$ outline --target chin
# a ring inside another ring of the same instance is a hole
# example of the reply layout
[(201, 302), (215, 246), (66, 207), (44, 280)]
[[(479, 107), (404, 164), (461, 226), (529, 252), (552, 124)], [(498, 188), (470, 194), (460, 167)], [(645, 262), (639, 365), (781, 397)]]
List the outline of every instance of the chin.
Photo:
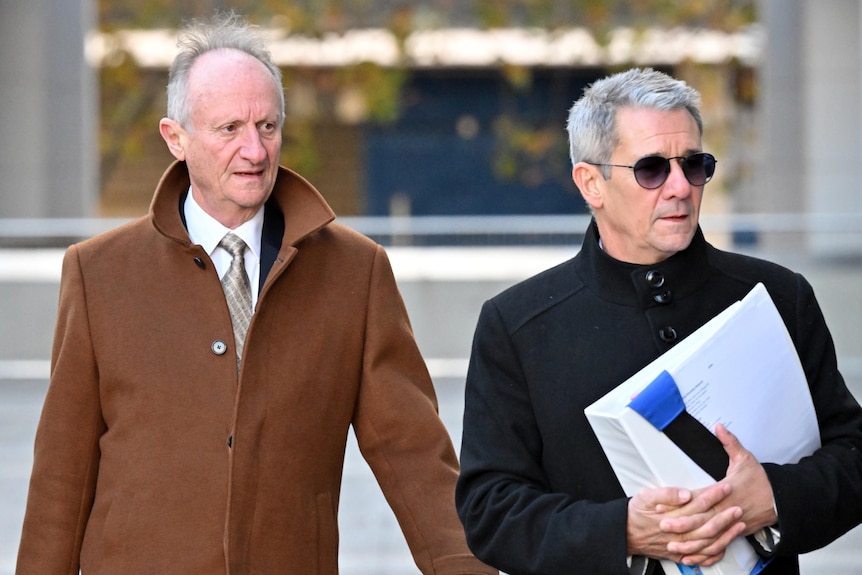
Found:
[(654, 237), (653, 246), (659, 251), (669, 256), (673, 254), (686, 249), (690, 244), (695, 234), (696, 227), (692, 227), (684, 231), (679, 231), (675, 233), (667, 233), (660, 237)]
[(677, 238), (670, 242), (667, 247), (668, 249), (667, 251), (671, 253), (676, 253), (685, 250), (690, 244), (693, 238), (694, 234), (693, 233), (682, 237)]
[(272, 188), (267, 189), (258, 188), (253, 190), (245, 190), (237, 192), (234, 196), (236, 199), (236, 203), (247, 208), (254, 208), (259, 206), (266, 202), (271, 192)]

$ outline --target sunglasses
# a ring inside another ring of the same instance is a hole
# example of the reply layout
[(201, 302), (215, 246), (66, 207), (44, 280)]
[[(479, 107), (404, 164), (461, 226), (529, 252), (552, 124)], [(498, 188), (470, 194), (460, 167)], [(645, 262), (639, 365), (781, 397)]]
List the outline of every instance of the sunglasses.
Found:
[(637, 183), (642, 187), (649, 190), (656, 189), (663, 185), (668, 177), (671, 169), (670, 160), (678, 160), (686, 180), (692, 185), (701, 186), (710, 181), (714, 174), (717, 161), (714, 156), (708, 153), (695, 153), (688, 156), (667, 158), (660, 156), (647, 156), (636, 161), (634, 165), (605, 164), (592, 162), (585, 162), (597, 166), (617, 167), (632, 169)]

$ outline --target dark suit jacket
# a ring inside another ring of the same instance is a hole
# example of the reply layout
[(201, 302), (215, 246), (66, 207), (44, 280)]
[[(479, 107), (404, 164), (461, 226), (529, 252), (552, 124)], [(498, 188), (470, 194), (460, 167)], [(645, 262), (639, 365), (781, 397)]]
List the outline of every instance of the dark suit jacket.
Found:
[(479, 318), (468, 375), (461, 458), (462, 468), (456, 499), (471, 548), (479, 558), (512, 575), (589, 573), (593, 575), (626, 573), (626, 498), (582, 410), (745, 294), (758, 282), (763, 282), (781, 314), (802, 361), (820, 424), (823, 448), (796, 465), (765, 465), (775, 495), (782, 536), (775, 560), (765, 573), (797, 573), (797, 554), (826, 545), (862, 520), (862, 410), (848, 391), (837, 368), (833, 342), (809, 283), (800, 275), (769, 262), (716, 250), (698, 232), (689, 248), (654, 266), (629, 265), (613, 259), (599, 249), (597, 228), (592, 223), (580, 253), (571, 260), (511, 288), (485, 303)]

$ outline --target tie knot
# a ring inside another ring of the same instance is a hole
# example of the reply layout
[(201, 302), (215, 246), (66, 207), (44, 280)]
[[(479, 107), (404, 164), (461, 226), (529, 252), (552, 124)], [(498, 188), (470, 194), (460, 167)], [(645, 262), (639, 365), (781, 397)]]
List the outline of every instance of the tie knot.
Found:
[(247, 246), (245, 242), (238, 236), (232, 233), (228, 233), (219, 241), (219, 246), (228, 251), (232, 257), (242, 256)]

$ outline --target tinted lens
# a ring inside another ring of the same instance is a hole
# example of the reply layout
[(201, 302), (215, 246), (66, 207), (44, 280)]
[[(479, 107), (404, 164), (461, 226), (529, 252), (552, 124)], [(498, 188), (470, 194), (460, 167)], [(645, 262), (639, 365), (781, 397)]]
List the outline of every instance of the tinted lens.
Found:
[(684, 176), (691, 185), (700, 186), (708, 182), (714, 174), (716, 161), (713, 155), (706, 153), (696, 153), (684, 158), (673, 158), (669, 159), (659, 156), (650, 156), (642, 158), (634, 164), (634, 176), (639, 185), (646, 189), (655, 189), (664, 184), (670, 172), (670, 160), (682, 160), (681, 165)]
[(644, 188), (649, 189), (654, 189), (660, 187), (666, 180), (670, 171), (670, 165), (669, 160), (660, 156), (649, 156), (640, 159), (635, 163), (633, 169), (635, 178), (638, 184)]
[(683, 172), (687, 180), (693, 185), (698, 186), (703, 185), (711, 179), (715, 170), (715, 159), (711, 154), (703, 153), (697, 153), (689, 156), (683, 160), (682, 165)]

